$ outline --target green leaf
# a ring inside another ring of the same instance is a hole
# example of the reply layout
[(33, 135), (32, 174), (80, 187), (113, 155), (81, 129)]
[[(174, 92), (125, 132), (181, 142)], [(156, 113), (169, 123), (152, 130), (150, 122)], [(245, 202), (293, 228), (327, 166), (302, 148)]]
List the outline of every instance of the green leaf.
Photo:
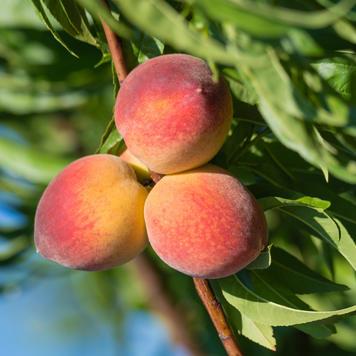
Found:
[(324, 241), (329, 243), (335, 247), (340, 239), (340, 234), (336, 223), (325, 212), (321, 212), (316, 210), (303, 207), (284, 207), (280, 210), (292, 216), (301, 221), (307, 225), (316, 232)]
[(72, 36), (78, 39), (79, 39), (78, 33), (71, 23), (65, 11), (62, 3), (61, 0), (42, 0), (42, 1), (46, 6), (51, 13), (52, 15), (59, 23), (63, 28), (66, 31)]
[(268, 268), (271, 264), (271, 254), (270, 252), (272, 245), (268, 245), (264, 250), (263, 249), (257, 258), (246, 266), (245, 268), (249, 270), (260, 269), (264, 269)]
[[(224, 296), (229, 303), (250, 319), (259, 323), (274, 326), (287, 326), (298, 325), (316, 321), (320, 322), (333, 316), (333, 322), (338, 321), (348, 316), (356, 315), (356, 306), (333, 311), (318, 311), (302, 310), (271, 301), (261, 296), (244, 285), (236, 274), (223, 279), (218, 279)], [(330, 331), (324, 330), (330, 335)], [(288, 302), (284, 297), (286, 304)], [(257, 273), (255, 271), (251, 273)], [(283, 299), (282, 295), (280, 298)]]
[(53, 16), (59, 23), (70, 35), (78, 40), (82, 41), (100, 48), (103, 53), (103, 57), (97, 66), (111, 59), (110, 52), (107, 43), (99, 39), (94, 38), (90, 30), (90, 26), (84, 9), (73, 0), (42, 0), (45, 4)]
[(261, 178), (256, 178), (257, 181), (262, 181), (262, 179), (278, 187), (286, 187), (290, 186), (290, 178), (272, 158), (267, 154), (263, 143), (259, 143), (249, 148), (249, 150), (243, 154), (241, 158), (239, 156), (236, 163), (239, 168), (243, 168), (247, 169), (252, 173)]
[(250, 185), (248, 188), (257, 199), (276, 196), (292, 200), (296, 200), (304, 197), (304, 194), (303, 194), (299, 192), (284, 188), (274, 186), (274, 185), (263, 183), (258, 183), (256, 184)]
[(97, 20), (100, 20), (100, 16), (104, 20), (107, 25), (118, 35), (123, 38), (129, 38), (133, 35), (130, 29), (122, 23), (115, 20), (103, 2), (94, 0), (75, 0), (92, 15), (91, 16)]
[(245, 140), (245, 139), (251, 135), (252, 135), (253, 130), (253, 126), (249, 123), (245, 122), (238, 122), (233, 131), (231, 135), (224, 144), (222, 148), (222, 151), (226, 154), (229, 159), (231, 159), (234, 154), (235, 153), (240, 149), (242, 144)]
[(356, 30), (353, 24), (345, 19), (343, 19), (333, 24), (333, 28), (340, 38), (342, 38), (352, 43), (356, 43)]
[(180, 51), (187, 52), (198, 57), (204, 58), (205, 60), (232, 66), (238, 62), (248, 62), (252, 65), (259, 65), (263, 64), (264, 57), (246, 55), (241, 53), (226, 51), (225, 47), (219, 42), (199, 32), (191, 30), (184, 18), (165, 2), (161, 0), (134, 0), (130, 1), (114, 0), (120, 10), (124, 13), (125, 17), (144, 32), (147, 32), (151, 35), (173, 46)]
[[(256, 68), (249, 72), (250, 79), (255, 88), (259, 98), (259, 104), (260, 110), (272, 131), (283, 144), (289, 148), (299, 153), (305, 160), (314, 165), (328, 170), (337, 177), (345, 181), (352, 183), (356, 183), (356, 162), (344, 156), (331, 145), (322, 138), (314, 125), (309, 121), (304, 120), (318, 121), (335, 126), (342, 126), (355, 119), (346, 115), (342, 108), (339, 111), (335, 109), (332, 113), (308, 103), (306, 98), (302, 97), (301, 93), (297, 92), (289, 78), (275, 55), (270, 53), (270, 57), (271, 61), (269, 66), (265, 68)], [(340, 112), (335, 116), (336, 111)], [(337, 105), (341, 103), (340, 99)]]
[(339, 241), (336, 242), (336, 247), (338, 250), (345, 258), (350, 264), (356, 272), (356, 246), (355, 242), (350, 235), (347, 228), (345, 226), (340, 220), (330, 214), (330, 215), (333, 219), (337, 225), (340, 231), (340, 237)]
[(355, 73), (356, 66), (351, 64), (337, 63), (323, 62), (321, 63), (313, 63), (312, 66), (319, 74), (322, 78), (328, 82), (333, 88), (337, 92), (347, 99), (351, 99), (352, 93), (354, 97), (355, 93), (356, 88), (354, 84), (356, 72)]
[[(266, 137), (263, 141), (266, 152), (271, 159), (287, 176), (293, 180), (295, 180), (295, 177), (292, 173), (277, 157), (270, 148), (270, 144), (269, 143), (274, 140), (268, 140)], [(287, 151), (285, 148), (283, 151)]]
[(98, 47), (99, 45), (98, 41), (92, 34), (90, 29), (90, 25), (85, 11), (82, 7), (73, 0), (61, 0), (63, 7), (68, 18), (71, 24), (75, 29), (80, 36), (78, 39), (85, 42)]
[[(263, 16), (259, 16), (252, 13), (247, 9), (243, 7), (224, 0), (220, 1), (210, 0), (196, 0), (195, 2), (200, 5), (202, 10), (206, 12), (209, 17), (215, 21), (232, 23), (243, 30), (255, 36), (274, 38), (284, 35), (290, 27), (287, 25), (270, 20)], [(253, 7), (257, 7), (256, 3)]]
[(313, 209), (309, 209), (304, 207), (285, 207), (280, 209), (282, 211), (294, 217), (304, 223), (317, 233), (321, 238), (339, 251), (356, 271), (356, 245), (345, 227), (340, 220), (325, 212), (321, 213)]
[(320, 198), (331, 202), (331, 205), (328, 211), (333, 214), (333, 216), (344, 219), (356, 225), (356, 206), (350, 202), (334, 192), (329, 188), (328, 184), (322, 184), (311, 181), (295, 181), (294, 184), (295, 188), (301, 191), (306, 194), (314, 194)]
[(164, 43), (163, 43), (156, 38), (150, 36), (146, 33), (145, 33), (138, 49), (138, 64), (140, 64), (150, 59), (163, 54), (164, 48)]
[[(325, 108), (318, 107), (300, 92), (293, 82), (277, 57), (276, 52), (269, 50), (269, 62), (265, 61), (265, 67), (256, 67), (245, 73), (250, 79), (261, 101), (267, 101), (277, 109), (282, 111), (294, 118), (320, 123), (327, 124), (334, 126), (343, 126), (353, 121), (348, 116), (334, 110), (329, 111)], [(330, 92), (330, 99), (337, 101), (338, 97), (334, 95)], [(344, 105), (340, 99), (337, 105)]]
[(72, 159), (67, 159), (60, 157), (55, 157), (52, 155), (48, 155), (34, 150), (28, 147), (20, 145), (2, 138), (0, 138), (0, 164), (11, 169), (26, 179), (33, 183), (47, 184), (64, 168), (74, 160)]
[[(289, 176), (293, 179), (290, 183), (294, 182), (298, 180), (298, 174), (300, 171), (309, 173), (313, 175), (318, 174), (321, 176), (320, 170), (316, 168), (306, 161), (296, 152), (288, 148), (279, 141), (276, 137), (271, 136), (264, 138), (263, 143), (265, 148), (267, 152), (271, 157), (274, 161), (278, 162), (278, 166)], [(293, 186), (291, 184), (289, 187)]]
[(341, 132), (337, 132), (336, 131), (335, 136), (340, 143), (348, 150), (354, 155), (356, 155), (356, 138), (346, 134), (346, 133)]
[(324, 201), (317, 198), (305, 197), (299, 198), (295, 200), (291, 200), (278, 197), (268, 197), (264, 198), (260, 198), (258, 201), (264, 211), (268, 211), (266, 210), (292, 206), (300, 206), (315, 209), (320, 212), (326, 209), (330, 206), (330, 202)]
[(250, 105), (255, 105), (257, 102), (257, 98), (256, 94), (244, 85), (241, 81), (238, 75), (237, 71), (231, 68), (225, 68), (221, 73), (225, 80), (226, 80), (231, 92), (238, 100), (246, 103)]
[(246, 168), (233, 166), (233, 167), (228, 168), (228, 171), (231, 173), (246, 186), (257, 183), (254, 176), (249, 169)]
[(100, 146), (99, 147), (96, 152), (97, 153), (108, 153), (110, 149), (114, 148), (118, 143), (123, 142), (123, 138), (122, 137), (117, 130), (115, 123), (115, 118), (113, 117), (108, 126), (101, 140)]
[(233, 95), (234, 109), (234, 117), (235, 117), (237, 121), (241, 121), (250, 123), (254, 125), (257, 125), (266, 127), (268, 126), (266, 122), (263, 118), (256, 105), (250, 105), (246, 103), (236, 100), (234, 96)]
[(319, 325), (316, 323), (307, 323), (305, 324), (299, 324), (293, 325), (293, 327), (303, 332), (312, 336), (317, 339), (324, 339), (336, 333), (336, 328), (332, 325)]
[[(254, 271), (250, 273), (253, 286), (253, 292), (266, 299), (272, 302), (302, 310), (312, 310), (309, 306), (298, 298), (286, 285), (277, 280), (271, 270), (264, 271)], [(299, 324), (295, 324), (294, 326), (300, 330), (309, 334), (316, 338), (324, 338), (329, 336), (332, 334), (331, 330), (327, 326), (321, 325)]]
[(274, 351), (276, 350), (276, 341), (273, 335), (273, 328), (268, 325), (264, 325), (253, 321), (244, 315), (240, 313), (237, 309), (231, 306), (226, 300), (222, 293), (220, 285), (218, 280), (210, 280), (209, 282), (213, 289), (216, 296), (221, 304), (231, 326), (235, 334), (240, 334), (262, 346)]
[(337, 284), (321, 276), (310, 269), (298, 259), (281, 248), (273, 247), (272, 252), (272, 256), (273, 262), (268, 272), (282, 284), (290, 289), (293, 293), (302, 294), (336, 292), (341, 292), (346, 291), (349, 289), (346, 285)]
[(151, 58), (153, 58), (163, 54), (164, 48), (164, 44), (156, 38), (142, 32), (136, 28), (133, 27), (131, 28), (133, 35), (130, 39), (123, 39), (123, 48), (125, 56), (125, 61), (127, 68), (129, 72), (133, 70), (136, 66), (142, 63)]
[(342, 0), (327, 9), (316, 11), (301, 11), (268, 5), (267, 3), (257, 2), (253, 2), (246, 0), (194, 0), (193, 3), (201, 4), (202, 8), (213, 18), (217, 21), (228, 21), (236, 24), (247, 31), (251, 31), (254, 35), (271, 36), (283, 36), (290, 26), (294, 26), (314, 29), (326, 27), (334, 23), (349, 12), (355, 4), (355, 1)]
[(286, 40), (283, 44), (286, 51), (291, 53), (296, 52), (304, 56), (313, 56), (318, 57), (324, 55), (324, 50), (316, 41), (311, 35), (311, 34), (304, 30), (293, 28), (288, 31), (288, 35), (290, 42), (290, 46), (288, 49), (287, 44), (288, 43)]
[(40, 19), (47, 27), (51, 32), (56, 40), (60, 43), (62, 44), (62, 46), (66, 48), (73, 56), (78, 57), (75, 53), (71, 51), (58, 34), (51, 23), (42, 5), (40, 0), (31, 0), (32, 3), (35, 8), (37, 14)]
[[(111, 65), (112, 71), (113, 80), (114, 90), (114, 96), (115, 100), (116, 100), (118, 93), (120, 89), (120, 85), (119, 80), (114, 63), (113, 64), (113, 60)], [(113, 115), (115, 111), (115, 106), (114, 104), (113, 111)], [(111, 118), (114, 119), (114, 118), (115, 117)]]

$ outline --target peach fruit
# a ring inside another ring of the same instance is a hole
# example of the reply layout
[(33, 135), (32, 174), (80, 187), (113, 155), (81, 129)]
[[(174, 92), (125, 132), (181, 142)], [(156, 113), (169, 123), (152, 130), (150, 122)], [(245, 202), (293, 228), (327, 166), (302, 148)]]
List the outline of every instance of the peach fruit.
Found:
[(143, 213), (147, 192), (144, 187), (137, 182), (135, 174), (130, 165), (120, 158), (112, 155), (102, 154), (84, 157), (73, 162), (61, 171), (47, 187), (40, 201), (36, 212), (34, 237), (37, 250), (41, 255), (47, 259), (73, 269), (92, 271), (106, 270), (124, 264), (144, 250), (148, 243)]
[(127, 148), (125, 144), (120, 150), (118, 153), (118, 156), (126, 161), (134, 170), (136, 174), (137, 180), (138, 182), (142, 183), (146, 181), (151, 179), (151, 177), (147, 167), (133, 155), (131, 153)]
[(185, 172), (164, 176), (156, 185), (150, 193), (146, 201), (144, 213), (148, 237), (153, 249), (164, 262), (175, 269), (190, 276), (209, 279), (223, 278), (239, 271), (256, 258), (267, 243), (268, 235), (267, 225), (264, 213), (257, 201), (244, 185), (224, 169), (210, 164)]
[(131, 153), (135, 156), (151, 170), (163, 174), (170, 174), (188, 170), (205, 164), (214, 157), (226, 139), (232, 120), (232, 98), (226, 82), (221, 77), (217, 83), (213, 81), (211, 70), (204, 60), (191, 56), (182, 54), (172, 54), (160, 56), (149, 60), (134, 69), (126, 78), (118, 94), (115, 109), (115, 120), (118, 131), (124, 137), (125, 142)]

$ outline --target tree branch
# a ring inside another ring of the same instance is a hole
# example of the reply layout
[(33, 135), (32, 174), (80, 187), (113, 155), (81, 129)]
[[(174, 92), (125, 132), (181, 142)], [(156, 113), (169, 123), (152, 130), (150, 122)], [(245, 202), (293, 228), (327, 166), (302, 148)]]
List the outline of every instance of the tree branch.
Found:
[[(122, 46), (122, 42), (104, 21), (100, 16), (101, 21), (107, 40), (109, 46), (113, 61), (120, 85), (121, 86), (128, 74), (127, 68), (125, 63), (123, 51)], [(101, 0), (105, 4), (109, 10), (108, 0)]]
[[(151, 265), (147, 257), (142, 253), (133, 260), (133, 262), (140, 271), (141, 279), (149, 293), (151, 306), (167, 318), (173, 330), (173, 332), (177, 340), (188, 349), (193, 356), (204, 356), (195, 341), (188, 332), (186, 326), (182, 317), (175, 308), (170, 300), (163, 291), (162, 283), (157, 273)], [(128, 74), (124, 59), (121, 41), (102, 19), (101, 20), (105, 32), (115, 68), (121, 86)], [(150, 174), (154, 182), (157, 183), (163, 176), (150, 170)], [(109, 8), (108, 0), (102, 0), (105, 5)]]
[[(142, 253), (134, 259), (136, 264), (145, 275), (144, 282), (148, 290), (150, 290), (154, 306), (164, 314), (169, 317), (175, 332), (180, 341), (196, 356), (202, 356), (194, 341), (187, 332), (183, 321), (169, 300), (162, 291), (163, 291), (162, 285), (157, 274), (150, 265), (146, 257)], [(212, 320), (222, 342), (229, 356), (244, 356), (244, 355), (228, 324), (220, 304), (217, 300), (206, 279), (193, 278), (198, 293)], [(124, 59), (121, 41), (103, 20), (101, 20), (111, 53), (113, 61), (118, 77), (121, 86), (128, 74)], [(156, 184), (163, 176), (150, 170), (150, 175)], [(108, 0), (102, 0), (105, 5), (109, 8)]]
[(245, 356), (233, 333), (226, 319), (225, 315), (223, 311), (220, 302), (216, 298), (207, 280), (199, 278), (193, 278), (194, 282), (197, 292), (200, 297), (210, 316), (219, 335), (219, 337), (224, 346), (226, 351), (229, 356)]

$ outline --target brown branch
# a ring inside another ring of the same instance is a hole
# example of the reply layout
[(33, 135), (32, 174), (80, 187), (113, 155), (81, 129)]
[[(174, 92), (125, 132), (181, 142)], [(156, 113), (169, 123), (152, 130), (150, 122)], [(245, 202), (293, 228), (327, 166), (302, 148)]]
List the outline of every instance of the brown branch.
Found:
[[(204, 356), (199, 349), (195, 341), (188, 332), (184, 321), (181, 315), (176, 309), (165, 293), (164, 294), (162, 283), (157, 273), (151, 265), (144, 253), (140, 253), (132, 262), (139, 268), (139, 275), (149, 294), (151, 306), (167, 318), (173, 330), (173, 332), (177, 340), (188, 349), (193, 356)], [(121, 41), (101, 18), (102, 23), (111, 53), (113, 62), (121, 85), (127, 76), (128, 74), (124, 59)], [(154, 183), (157, 183), (163, 176), (153, 171), (149, 171)], [(109, 8), (108, 0), (102, 0), (105, 5)]]
[(225, 315), (219, 302), (216, 298), (207, 280), (199, 278), (193, 278), (194, 282), (197, 292), (200, 297), (210, 316), (219, 335), (219, 337), (223, 344), (229, 356), (245, 356), (233, 333), (226, 319)]
[[(181, 316), (174, 307), (163, 291), (162, 284), (155, 270), (153, 269), (145, 255), (142, 253), (134, 259), (135, 264), (138, 266), (143, 276), (143, 281), (151, 294), (151, 301), (152, 305), (168, 318), (179, 341), (189, 349), (193, 356), (203, 356), (193, 339), (186, 330), (185, 324)], [(221, 306), (209, 285), (207, 280), (203, 279), (194, 278), (194, 282), (198, 293), (212, 320), (222, 342), (229, 356), (244, 356), (244, 355), (227, 322)], [(118, 38), (105, 22), (101, 19), (103, 27), (111, 53), (113, 62), (121, 86), (128, 74), (124, 59), (121, 39)], [(163, 176), (150, 170), (150, 175), (156, 184)], [(109, 8), (108, 0), (102, 0), (103, 3)]]
[[(100, 16), (101, 21), (107, 40), (109, 46), (113, 61), (120, 85), (121, 86), (128, 74), (127, 68), (125, 63), (123, 51), (122, 46), (122, 42), (104, 21)], [(102, 0), (105, 6), (109, 9), (108, 0)]]

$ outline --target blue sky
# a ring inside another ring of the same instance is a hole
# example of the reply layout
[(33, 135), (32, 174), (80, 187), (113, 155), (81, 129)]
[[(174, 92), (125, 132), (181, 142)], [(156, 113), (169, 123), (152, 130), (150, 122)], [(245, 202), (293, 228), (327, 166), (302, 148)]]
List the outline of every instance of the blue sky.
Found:
[(124, 317), (120, 342), (115, 341), (110, 323), (92, 317), (81, 308), (72, 290), (72, 281), (67, 277), (54, 277), (43, 279), (36, 285), (25, 291), (16, 288), (0, 296), (0, 334), (1, 354), (10, 356), (112, 356), (190, 356), (182, 347), (172, 345), (167, 327), (152, 314), (145, 311), (130, 311)]

